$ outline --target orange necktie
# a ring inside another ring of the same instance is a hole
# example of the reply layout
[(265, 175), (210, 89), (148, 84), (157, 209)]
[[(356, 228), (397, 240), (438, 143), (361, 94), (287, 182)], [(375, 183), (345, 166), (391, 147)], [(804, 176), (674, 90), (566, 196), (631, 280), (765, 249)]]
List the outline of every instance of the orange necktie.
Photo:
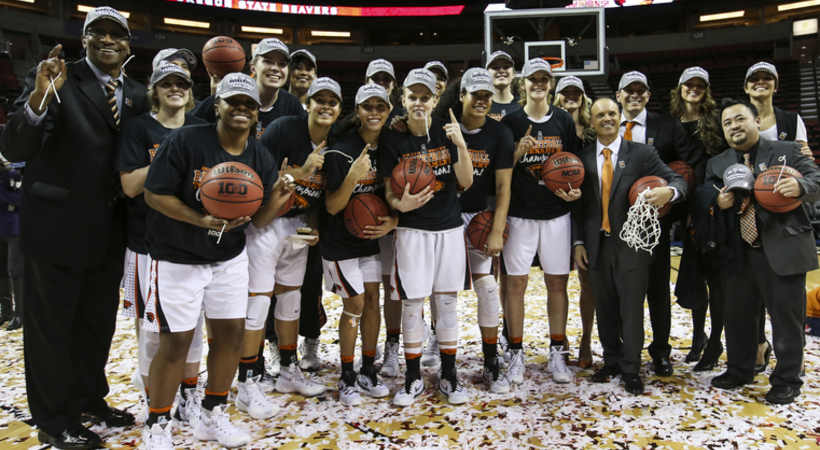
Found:
[(608, 148), (604, 148), (603, 153), (605, 160), (603, 164), (601, 175), (601, 200), (603, 212), (601, 228), (609, 234), (611, 231), (608, 210), (613, 177), (613, 167), (611, 159), (611, 150)]
[(632, 129), (634, 126), (636, 122), (631, 122), (631, 121), (626, 123), (626, 130), (624, 135), (624, 139), (628, 141), (632, 141), (633, 140), (632, 133)]

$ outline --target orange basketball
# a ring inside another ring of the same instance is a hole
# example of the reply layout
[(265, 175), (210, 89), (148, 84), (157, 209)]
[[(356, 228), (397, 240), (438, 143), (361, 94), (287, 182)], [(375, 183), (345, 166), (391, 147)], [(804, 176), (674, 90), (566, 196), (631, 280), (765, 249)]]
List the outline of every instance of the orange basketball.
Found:
[(202, 50), (202, 57), (204, 64), (210, 73), (219, 77), (223, 77), (229, 73), (241, 72), (245, 65), (246, 61), (246, 55), (244, 50), (239, 43), (232, 38), (224, 36), (218, 36), (209, 40), (204, 46)]
[[(487, 240), (493, 227), (494, 216), (494, 212), (485, 210), (475, 215), (468, 225), (467, 234), (468, 239), (474, 248), (484, 252)], [(503, 234), (503, 242), (506, 243), (509, 236), (509, 226), (508, 223), (505, 227)]]
[(262, 183), (257, 173), (245, 164), (234, 162), (225, 162), (211, 168), (202, 179), (200, 187), (200, 198), (206, 210), (215, 217), (223, 219), (232, 220), (240, 217), (251, 216), (259, 209), (262, 203), (264, 191)]
[[(634, 183), (630, 189), (629, 194), (630, 205), (634, 205), (638, 198), (638, 194), (648, 189), (659, 187), (664, 187), (668, 185), (667, 181), (660, 177), (656, 176), (647, 176), (641, 178)], [(661, 217), (668, 213), (671, 209), (673, 203), (667, 203), (667, 204), (658, 209), (659, 217)]]
[(420, 192), (428, 186), (435, 189), (436, 181), (436, 176), (431, 166), (421, 159), (404, 159), (392, 170), (390, 187), (393, 193), (400, 199), (403, 195), (406, 183), (410, 184), (409, 194), (416, 194)]
[(542, 167), (542, 178), (548, 188), (553, 192), (562, 189), (566, 191), (573, 189), (579, 188), (584, 179), (585, 171), (583, 164), (573, 153), (567, 152), (557, 152), (550, 157)]
[(687, 183), (687, 195), (692, 192), (695, 186), (696, 179), (695, 174), (691, 166), (682, 161), (673, 161), (667, 165), (675, 172), (683, 177)]
[(373, 194), (366, 193), (356, 195), (351, 198), (346, 207), (344, 213), (344, 222), (346, 227), (350, 233), (359, 238), (366, 239), (370, 238), (363, 232), (368, 225), (379, 225), (384, 222), (379, 217), (388, 215), (388, 208), (386, 202), (381, 198)]
[[(757, 203), (766, 210), (776, 213), (782, 213), (791, 211), (800, 206), (802, 202), (798, 199), (783, 196), (780, 192), (775, 192), (774, 188), (779, 178), (799, 178), (803, 175), (793, 167), (778, 165), (771, 167), (759, 175), (756, 180), (754, 186), (754, 193)], [(781, 177), (781, 168), (783, 170)]]

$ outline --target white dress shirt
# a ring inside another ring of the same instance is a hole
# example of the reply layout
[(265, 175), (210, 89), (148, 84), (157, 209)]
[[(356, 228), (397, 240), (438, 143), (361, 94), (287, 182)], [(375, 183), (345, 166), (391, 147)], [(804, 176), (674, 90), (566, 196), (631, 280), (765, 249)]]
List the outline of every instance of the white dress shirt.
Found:
[[(646, 126), (648, 114), (646, 108), (631, 122), (635, 122), (632, 128), (632, 142), (636, 142), (646, 144)], [(626, 125), (629, 121), (622, 112), (621, 118), (620, 135), (622, 138), (626, 131)]]

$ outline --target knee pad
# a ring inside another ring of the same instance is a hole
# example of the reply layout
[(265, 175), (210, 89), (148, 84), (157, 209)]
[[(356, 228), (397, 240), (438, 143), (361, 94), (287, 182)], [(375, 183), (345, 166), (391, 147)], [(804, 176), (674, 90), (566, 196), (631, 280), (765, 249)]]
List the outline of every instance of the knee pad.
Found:
[(194, 330), (194, 334), (192, 340), (186, 359), (186, 363), (192, 364), (201, 362), (203, 349), (203, 337), (204, 315), (200, 313), (200, 317)]
[(423, 312), (423, 299), (408, 299), (403, 301), (402, 322), (402, 332), (405, 343), (421, 343), (424, 338), (424, 328), (422, 324), (421, 316)]
[(259, 330), (264, 329), (271, 301), (271, 298), (265, 295), (249, 295), (247, 307), (245, 329), (248, 330)]
[(301, 302), (301, 291), (297, 289), (296, 290), (288, 291), (281, 294), (277, 294), (277, 300), (274, 313), (276, 319), (284, 321), (292, 321), (299, 320), (300, 316)]
[(436, 332), (439, 342), (456, 342), (458, 338), (457, 294), (436, 294), (437, 305)]
[[(153, 332), (142, 329), (140, 332), (138, 340), (138, 361), (140, 373), (147, 377), (149, 374), (151, 362), (158, 351), (160, 343), (160, 336), (158, 332)], [(142, 322), (143, 318), (139, 320)]]
[(478, 323), (480, 327), (491, 328), (497, 327), (499, 320), (500, 304), (498, 292), (498, 287), (495, 280), (492, 276), (486, 276), (474, 281), (474, 288), (478, 301)]

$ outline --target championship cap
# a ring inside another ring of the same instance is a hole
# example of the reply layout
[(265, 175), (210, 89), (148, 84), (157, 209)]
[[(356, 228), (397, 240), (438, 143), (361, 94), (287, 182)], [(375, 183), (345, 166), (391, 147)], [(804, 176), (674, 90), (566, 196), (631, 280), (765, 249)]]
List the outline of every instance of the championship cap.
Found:
[(237, 95), (245, 95), (253, 99), (257, 104), (261, 105), (257, 83), (249, 76), (238, 72), (228, 74), (224, 77), (218, 86), (216, 96), (220, 98), (228, 98)]
[(366, 72), (366, 79), (371, 77), (377, 73), (382, 72), (389, 74), (395, 81), (395, 75), (393, 65), (388, 61), (384, 59), (377, 59), (371, 61), (368, 65)]
[(494, 94), (497, 93), (492, 83), (492, 77), (488, 71), (479, 67), (475, 67), (467, 70), (461, 78), (461, 89), (464, 89), (468, 92), (473, 93), (479, 91), (488, 91)]
[(289, 63), (291, 60), (290, 53), (288, 47), (281, 40), (274, 38), (267, 38), (260, 41), (254, 50), (252, 56), (253, 57), (266, 54), (273, 51), (277, 51), (283, 54)]
[(189, 70), (193, 70), (197, 64), (197, 60), (193, 53), (190, 50), (184, 49), (169, 48), (159, 51), (153, 60), (153, 68), (155, 69), (167, 62), (180, 59), (184, 61), (188, 64)]
[(555, 92), (559, 93), (569, 86), (573, 86), (578, 88), (585, 94), (585, 89), (582, 80), (577, 77), (573, 76), (567, 76), (560, 79), (557, 84)]
[(443, 74), (446, 80), (447, 77), (448, 79), (448, 71), (444, 64), (442, 62), (438, 61), (432, 61), (425, 64), (424, 69), (430, 70), (431, 71), (436, 70), (440, 70)]
[(408, 88), (415, 85), (421, 84), (428, 88), (433, 94), (437, 93), (436, 85), (437, 79), (435, 75), (430, 71), (426, 69), (413, 69), (408, 74), (404, 82), (404, 87)]
[(307, 98), (309, 98), (321, 91), (329, 91), (335, 95), (336, 95), (340, 102), (342, 101), (342, 94), (340, 85), (334, 80), (330, 78), (326, 77), (322, 77), (316, 79), (312, 81), (308, 89), (307, 94)]
[(678, 85), (681, 85), (693, 78), (700, 78), (704, 80), (708, 87), (709, 83), (710, 84), (708, 72), (704, 69), (698, 66), (696, 66), (685, 69), (680, 78)]
[(748, 83), (749, 78), (756, 72), (763, 71), (768, 73), (774, 76), (775, 80), (775, 88), (777, 89), (779, 86), (779, 76), (775, 66), (769, 63), (763, 62), (758, 62), (752, 66), (747, 70), (744, 83)]
[(499, 50), (500, 51), (493, 52), (488, 59), (485, 68), (489, 68), (490, 65), (495, 61), (499, 59), (503, 59), (509, 61), (514, 68), (514, 62), (511, 56), (507, 53), (503, 51)]
[(173, 63), (165, 63), (154, 69), (150, 81), (150, 86), (153, 87), (162, 80), (168, 76), (175, 75), (183, 79), (191, 86), (193, 86), (193, 82), (185, 70)]
[(737, 190), (743, 190), (750, 191), (753, 189), (755, 181), (755, 177), (751, 169), (744, 164), (737, 163), (727, 167), (723, 174), (723, 180), (726, 192)]
[(99, 20), (106, 19), (112, 20), (116, 22), (124, 28), (130, 39), (131, 33), (126, 18), (121, 13), (115, 9), (107, 6), (103, 6), (91, 10), (87, 13), (83, 28), (83, 34), (86, 34), (89, 26), (93, 23)]
[(621, 78), (619, 84), (618, 91), (622, 90), (629, 85), (636, 82), (642, 84), (648, 90), (650, 90), (647, 77), (642, 73), (638, 71), (632, 71), (624, 74)]
[(389, 105), (390, 103), (386, 89), (379, 85), (374, 83), (362, 85), (358, 90), (355, 99), (355, 105), (359, 105), (371, 98), (376, 97), (384, 101)]
[(299, 49), (290, 54), (291, 61), (295, 61), (298, 58), (306, 58), (312, 62), (315, 69), (318, 70), (317, 61), (316, 57), (312, 53), (307, 50), (303, 49)]
[(522, 77), (528, 77), (539, 71), (546, 71), (548, 75), (552, 78), (553, 76), (550, 64), (546, 61), (540, 58), (534, 58), (527, 61), (522, 68), (521, 73)]

